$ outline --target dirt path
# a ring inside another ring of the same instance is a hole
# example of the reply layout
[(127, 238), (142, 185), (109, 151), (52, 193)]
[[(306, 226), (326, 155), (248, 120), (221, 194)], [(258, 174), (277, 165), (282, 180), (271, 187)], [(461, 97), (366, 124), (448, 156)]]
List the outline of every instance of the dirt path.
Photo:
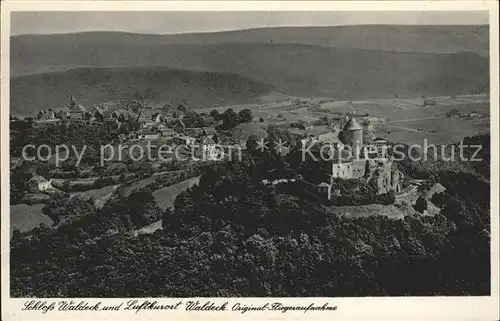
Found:
[(423, 133), (431, 135), (446, 135), (443, 133), (434, 133), (421, 130), (413, 128), (404, 127), (396, 126), (390, 126), (390, 128), (403, 130), (406, 131), (414, 132)]
[(399, 120), (387, 121), (388, 124), (391, 123), (411, 122), (425, 120), (434, 119), (438, 119), (445, 118), (445, 116), (433, 116), (429, 117), (425, 117), (419, 118), (407, 119)]
[[(70, 181), (74, 183), (83, 183), (91, 181), (95, 181), (103, 177), (90, 177), (88, 178), (54, 178), (53, 177), (52, 182), (59, 184), (61, 184), (66, 181)], [(184, 171), (185, 170), (179, 170), (175, 171), (169, 171), (155, 172), (150, 176), (154, 177), (171, 173), (171, 174), (180, 173)], [(121, 175), (122, 174), (119, 175), (105, 176), (108, 178), (115, 179), (119, 179)], [(125, 177), (125, 178), (134, 176), (137, 173), (127, 173), (122, 175), (126, 176)]]

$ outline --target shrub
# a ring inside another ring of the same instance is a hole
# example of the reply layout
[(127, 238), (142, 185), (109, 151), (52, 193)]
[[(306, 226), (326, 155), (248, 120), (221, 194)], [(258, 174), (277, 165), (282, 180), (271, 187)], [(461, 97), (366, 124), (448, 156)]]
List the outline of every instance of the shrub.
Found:
[(431, 198), (431, 202), (438, 207), (441, 207), (443, 205), (444, 201), (444, 193), (442, 192), (438, 192), (440, 193), (434, 193)]
[(109, 177), (104, 177), (96, 180), (93, 184), (93, 188), (96, 189), (101, 188), (105, 186), (112, 185), (114, 182), (113, 178)]
[(422, 213), (426, 210), (427, 210), (427, 200), (422, 196), (420, 196), (416, 201), (415, 206), (414, 204), (414, 209), (419, 212)]

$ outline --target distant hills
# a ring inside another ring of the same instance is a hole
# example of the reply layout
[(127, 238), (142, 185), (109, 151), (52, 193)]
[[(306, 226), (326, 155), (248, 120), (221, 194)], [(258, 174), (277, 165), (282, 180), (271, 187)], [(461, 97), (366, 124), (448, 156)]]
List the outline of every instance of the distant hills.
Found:
[(47, 73), (17, 77), (11, 80), (11, 114), (31, 115), (35, 110), (62, 107), (68, 102), (69, 94), (73, 94), (78, 102), (86, 106), (120, 98), (132, 98), (138, 95), (147, 96), (151, 102), (173, 102), (186, 101), (190, 108), (196, 109), (217, 104), (234, 104), (254, 102), (260, 96), (273, 90), (274, 86), (249, 79), (239, 75), (233, 74), (213, 72), (209, 73), (178, 70), (162, 67), (149, 68), (143, 67), (136, 68), (80, 68), (62, 72)]
[[(154, 71), (156, 66), (186, 70), (186, 76), (198, 78), (193, 72), (224, 73), (225, 77), (215, 77), (209, 82), (215, 86), (218, 81), (226, 81), (230, 74), (236, 79), (235, 88), (239, 88), (240, 82), (248, 84), (248, 95), (244, 89), (237, 97), (229, 98), (226, 94), (236, 95), (236, 90), (226, 92), (225, 97), (210, 88), (201, 89), (205, 81), (194, 81), (195, 87), (172, 86), (163, 95), (184, 97), (187, 91), (192, 92), (194, 105), (201, 104), (202, 99), (192, 90), (211, 95), (204, 104), (208, 108), (212, 102), (253, 101), (256, 93), (274, 89), (285, 94), (327, 96), (345, 99), (404, 96), (441, 95), (484, 92), (489, 87), (488, 26), (344, 26), (340, 27), (313, 27), (269, 28), (213, 33), (169, 35), (145, 35), (116, 32), (94, 32), (70, 34), (16, 36), (11, 38), (11, 76), (61, 71), (83, 67), (98, 73), (95, 78), (114, 80), (106, 82), (105, 89), (93, 87), (102, 85), (99, 79), (94, 84), (74, 77), (83, 71), (23, 77), (12, 82), (12, 107), (28, 109), (39, 105), (24, 106), (29, 92), (37, 92), (39, 96), (56, 96), (60, 93), (66, 97), (68, 92), (80, 88), (91, 92), (80, 91), (84, 101), (126, 92), (138, 82), (134, 77), (140, 75), (142, 89), (150, 87), (153, 93), (160, 89), (160, 77), (143, 75)], [(126, 69), (125, 79), (117, 80), (116, 67)], [(227, 82), (216, 85), (232, 88)], [(41, 92), (49, 87), (51, 91), (46, 94)], [(55, 76), (63, 82), (53, 82)], [(100, 71), (96, 68), (111, 68)], [(133, 68), (140, 68), (135, 74)]]
[(19, 49), (37, 47), (44, 50), (48, 47), (100, 46), (105, 45), (131, 45), (142, 46), (184, 44), (208, 45), (232, 43), (247, 43), (302, 44), (336, 48), (347, 48), (402, 52), (437, 53), (444, 53), (473, 52), (483, 55), (488, 55), (489, 49), (489, 26), (440, 26), (384, 25), (360, 25), (358, 26), (309, 27), (278, 27), (206, 33), (200, 33), (165, 35), (140, 34), (117, 32), (88, 32), (72, 34), (38, 35), (24, 35), (12, 37), (12, 47)]

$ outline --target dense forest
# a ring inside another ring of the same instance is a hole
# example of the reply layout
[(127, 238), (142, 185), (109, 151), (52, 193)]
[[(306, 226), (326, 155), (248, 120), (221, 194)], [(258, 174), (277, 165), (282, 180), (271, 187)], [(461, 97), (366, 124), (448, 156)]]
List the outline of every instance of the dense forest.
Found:
[[(453, 165), (402, 163), (398, 165), (409, 175), (426, 175), (446, 187), (446, 191), (432, 198), (432, 202), (442, 210), (436, 215), (409, 215), (402, 219), (390, 219), (384, 216), (346, 218), (336, 214), (335, 209), (312, 199), (288, 193), (287, 189), (264, 185), (261, 180), (287, 175), (296, 169), (284, 158), (272, 153), (248, 152), (241, 162), (232, 162), (207, 169), (199, 184), (177, 196), (173, 210), (161, 211), (149, 191), (145, 190), (109, 202), (98, 211), (89, 204), (59, 201), (69, 216), (56, 230), (42, 227), (26, 233), (15, 232), (11, 241), (11, 295), (15, 297), (121, 297), (266, 296), (379, 296), (490, 295), (490, 230), (489, 135), (468, 138), (483, 145), (483, 162), (474, 165), (460, 164)], [(131, 231), (162, 218), (163, 228), (152, 234), (134, 235)]]
[[(63, 123), (60, 125), (51, 125), (40, 127), (35, 127), (28, 121), (18, 121), (20, 122), (11, 124), (11, 150), (10, 148), (11, 157), (17, 157), (21, 156), (22, 148), (28, 144), (32, 144), (36, 146), (47, 145), (54, 149), (58, 145), (63, 145), (79, 147), (85, 146), (99, 148), (100, 146), (108, 144), (117, 139), (119, 134), (128, 132), (129, 127), (138, 127), (138, 123), (134, 122), (127, 123), (127, 126), (122, 126), (119, 130), (107, 124), (93, 123), (88, 124), (82, 123)], [(25, 152), (30, 156), (33, 156), (34, 151), (29, 149)]]

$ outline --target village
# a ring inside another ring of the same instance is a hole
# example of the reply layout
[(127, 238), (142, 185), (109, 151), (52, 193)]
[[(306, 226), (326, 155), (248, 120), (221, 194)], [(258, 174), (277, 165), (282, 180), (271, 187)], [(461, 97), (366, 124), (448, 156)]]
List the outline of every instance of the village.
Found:
[[(201, 115), (202, 122), (209, 125), (206, 127), (197, 127), (187, 128), (182, 120), (187, 109), (181, 104), (175, 109), (170, 105), (166, 105), (160, 108), (154, 108), (136, 100), (132, 100), (125, 106), (115, 103), (101, 104), (88, 109), (81, 105), (76, 103), (74, 97), (71, 96), (67, 105), (65, 108), (55, 110), (51, 109), (39, 111), (34, 121), (34, 126), (43, 126), (51, 124), (56, 124), (62, 121), (86, 123), (104, 123), (119, 130), (121, 128), (132, 122), (138, 124), (137, 128), (127, 131), (127, 135), (122, 134), (119, 136), (120, 142), (128, 141), (132, 142), (136, 141), (161, 139), (165, 141), (174, 140), (179, 144), (193, 145), (202, 135), (205, 138), (212, 139), (215, 133), (214, 127), (218, 124), (213, 117), (206, 115)], [(210, 145), (214, 143), (204, 138), (201, 142), (206, 145)]]
[[(340, 101), (323, 97), (293, 97), (274, 93), (268, 98), (264, 97), (259, 104), (220, 106), (191, 110), (185, 101), (172, 102), (150, 101), (144, 98), (122, 99), (84, 106), (71, 95), (63, 107), (42, 110), (31, 116), (11, 117), (11, 137), (22, 137), (26, 127), (43, 134), (42, 143), (55, 135), (65, 135), (79, 127), (77, 136), (91, 135), (101, 146), (89, 146), (80, 160), (76, 154), (64, 153), (32, 161), (25, 159), (19, 145), (11, 157), (11, 170), (13, 181), (17, 183), (15, 203), (11, 208), (14, 212), (40, 218), (42, 208), (56, 197), (68, 195), (72, 198), (90, 199), (99, 208), (118, 195), (123, 197), (142, 190), (150, 189), (162, 209), (172, 208), (177, 195), (197, 183), (205, 170), (215, 165), (241, 159), (245, 153), (272, 151), (285, 160), (299, 155), (303, 164), (312, 160), (310, 170), (302, 165), (295, 165), (301, 174), (278, 176), (262, 180), (262, 184), (276, 187), (291, 184), (304, 193), (333, 204), (350, 204), (341, 201), (364, 185), (371, 187), (363, 202), (393, 204), (406, 210), (390, 207), (388, 215), (402, 217), (414, 211), (417, 203), (422, 213), (436, 213), (436, 209), (429, 200), (432, 195), (423, 195), (419, 186), (428, 185), (428, 181), (411, 179), (401, 172), (390, 151), (394, 140), (398, 141), (404, 131), (414, 134), (418, 129), (399, 127), (405, 121), (392, 118), (395, 111), (403, 115), (410, 111), (422, 115), (431, 114), (430, 120), (469, 122), (477, 120), (483, 121), (483, 115), (467, 105), (483, 98), (478, 96), (438, 97), (431, 99), (410, 99), (374, 100), (374, 113), (368, 113), (367, 101)], [(366, 209), (362, 206), (340, 207), (352, 215), (361, 215)], [(149, 233), (161, 227), (159, 221), (144, 229)], [(355, 182), (356, 186), (344, 190), (344, 182)], [(407, 120), (418, 124), (427, 117), (413, 118)], [(41, 222), (36, 219), (25, 228), (30, 229)], [(30, 149), (31, 153), (40, 154), (40, 147)], [(384, 105), (391, 106), (394, 112), (384, 111)], [(441, 117), (443, 110), (451, 111)], [(433, 190), (441, 190), (439, 183)], [(377, 211), (367, 210), (375, 216)], [(450, 110), (449, 103), (457, 108)], [(61, 143), (68, 143), (63, 137)]]
[[(93, 199), (96, 204), (103, 205), (119, 190), (125, 187), (129, 192), (153, 187), (160, 191), (173, 184), (199, 179), (205, 168), (217, 163), (239, 159), (250, 150), (273, 150), (281, 157), (288, 157), (292, 154), (300, 154), (303, 162), (322, 154), (328, 166), (312, 161), (313, 172), (320, 171), (320, 177), (309, 177), (307, 169), (304, 175), (290, 177), (277, 177), (262, 180), (264, 184), (273, 185), (293, 182), (300, 183), (300, 187), (326, 201), (338, 199), (343, 193), (339, 181), (348, 180), (372, 186), (374, 195), (395, 195), (396, 204), (408, 203), (413, 207), (419, 196), (416, 189), (423, 183), (404, 176), (388, 151), (394, 141), (398, 142), (405, 131), (417, 136), (419, 128), (404, 128), (399, 125), (410, 121), (419, 127), (423, 120), (430, 123), (434, 120), (458, 122), (467, 125), (475, 121), (489, 121), (468, 104), (481, 100), (482, 96), (437, 97), (430, 99), (408, 99), (378, 100), (375, 111), (392, 118), (378, 117), (378, 113), (367, 114), (366, 101), (338, 101), (319, 97), (290, 97), (274, 94), (269, 99), (265, 98), (257, 105), (236, 105), (190, 110), (185, 101), (171, 102), (149, 101), (145, 99), (124, 99), (85, 106), (81, 104), (71, 94), (63, 107), (42, 110), (31, 116), (11, 117), (11, 137), (20, 137), (27, 126), (45, 134), (56, 128), (80, 127), (83, 133), (97, 129), (105, 136), (114, 133), (104, 149), (88, 148), (81, 163), (76, 163), (74, 155), (62, 155), (62, 163), (53, 155), (41, 161), (26, 161), (19, 149), (11, 155), (11, 172), (18, 183), (20, 192), (13, 207), (14, 213), (18, 206), (20, 212), (38, 211), (56, 195), (69, 195)], [(167, 203), (161, 199), (166, 193), (158, 192), (157, 202), (165, 204), (164, 208), (171, 207), (180, 190), (169, 194)], [(400, 120), (392, 117), (396, 110), (401, 116), (409, 112), (433, 116)], [(167, 147), (171, 152), (166, 158), (156, 157), (145, 159), (143, 155), (160, 155), (162, 147)], [(394, 112), (383, 112), (383, 104), (394, 105)], [(436, 133), (434, 137), (444, 137), (442, 133)]]
[[(361, 117), (348, 113), (331, 117), (318, 115), (316, 121), (288, 120), (281, 114), (277, 117), (252, 116), (251, 110), (240, 110), (239, 115), (228, 109), (223, 114), (213, 109), (209, 114), (192, 112), (180, 102), (176, 108), (169, 104), (153, 106), (145, 101), (134, 100), (103, 103), (89, 108), (77, 103), (74, 97), (70, 96), (67, 104), (64, 108), (39, 111), (36, 116), (23, 119), (11, 118), (11, 129), (27, 122), (34, 128), (42, 129), (48, 126), (77, 124), (85, 127), (94, 124), (103, 125), (120, 133), (110, 144), (113, 156), (100, 155), (100, 167), (97, 159), (75, 167), (74, 159), (66, 156), (69, 161), (57, 163), (52, 156), (47, 162), (29, 162), (21, 156), (11, 158), (11, 171), (21, 173), (26, 183), (26, 193), (21, 202), (29, 204), (43, 203), (58, 195), (69, 192), (73, 195), (93, 195), (93, 199), (100, 204), (121, 184), (142, 186), (140, 181), (157, 178), (177, 172), (185, 172), (180, 178), (188, 179), (199, 174), (199, 169), (218, 161), (227, 161), (236, 156), (241, 157), (241, 152), (249, 148), (274, 149), (282, 157), (301, 146), (303, 157), (307, 157), (309, 150), (328, 149), (330, 168), (324, 175), (330, 179), (316, 183), (312, 183), (301, 177), (304, 186), (328, 201), (341, 193), (335, 183), (337, 179), (351, 179), (374, 183), (376, 194), (401, 193), (403, 189), (403, 177), (387, 154), (387, 141), (374, 133), (385, 127), (385, 119), (367, 116)], [(134, 154), (129, 147), (134, 145), (156, 150), (158, 145), (183, 148), (180, 154), (176, 153), (173, 161), (142, 159), (131, 165)], [(277, 146), (268, 146), (269, 134), (272, 130), (286, 133)], [(126, 158), (122, 158), (122, 149), (126, 149)], [(101, 162), (106, 156), (107, 165)], [(277, 178), (274, 183), (281, 181)]]

